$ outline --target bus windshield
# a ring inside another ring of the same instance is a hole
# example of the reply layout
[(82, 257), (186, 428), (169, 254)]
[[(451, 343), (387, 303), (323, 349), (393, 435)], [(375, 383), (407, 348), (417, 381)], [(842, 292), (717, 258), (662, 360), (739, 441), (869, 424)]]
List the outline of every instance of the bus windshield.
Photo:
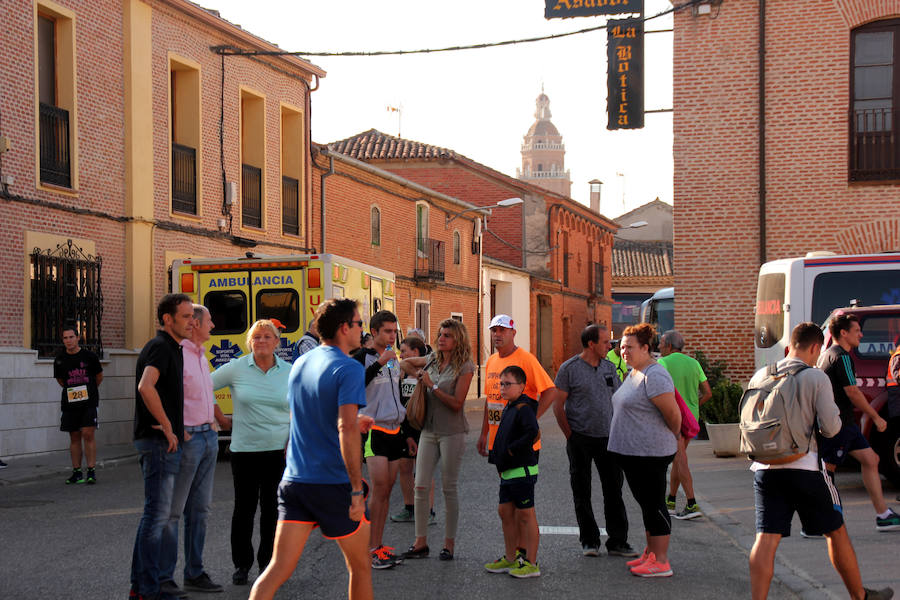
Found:
[(769, 273), (760, 276), (758, 286), (754, 332), (755, 344), (757, 348), (770, 348), (780, 341), (784, 333), (784, 303), (786, 278), (784, 273)]
[[(880, 270), (876, 271), (839, 271), (819, 274), (814, 280), (811, 311), (811, 320), (816, 323), (823, 323), (833, 309), (850, 306), (852, 300), (856, 300), (859, 306), (894, 304), (900, 303), (900, 270)], [(762, 289), (762, 278), (759, 287)]]
[(654, 325), (658, 333), (662, 333), (674, 329), (674, 299), (660, 299), (656, 300), (651, 300), (650, 311), (650, 317), (649, 322)]

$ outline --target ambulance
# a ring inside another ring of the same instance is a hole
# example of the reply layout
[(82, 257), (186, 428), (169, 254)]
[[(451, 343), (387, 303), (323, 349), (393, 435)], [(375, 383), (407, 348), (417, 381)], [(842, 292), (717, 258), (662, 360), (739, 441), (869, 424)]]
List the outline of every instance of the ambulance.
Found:
[[(194, 302), (208, 307), (215, 326), (204, 348), (212, 370), (249, 351), (246, 342), (247, 331), (257, 319), (276, 319), (284, 325), (277, 354), (286, 361), (294, 362), (298, 343), (322, 302), (331, 298), (351, 298), (358, 301), (360, 314), (366, 331), (371, 315), (380, 310), (395, 311), (395, 278), (393, 273), (331, 254), (267, 256), (248, 252), (244, 258), (208, 258), (175, 260), (172, 265), (172, 291), (188, 294)], [(215, 393), (217, 402), (225, 414), (232, 414), (230, 390), (226, 388)], [(220, 441), (231, 439), (227, 432), (221, 432)]]

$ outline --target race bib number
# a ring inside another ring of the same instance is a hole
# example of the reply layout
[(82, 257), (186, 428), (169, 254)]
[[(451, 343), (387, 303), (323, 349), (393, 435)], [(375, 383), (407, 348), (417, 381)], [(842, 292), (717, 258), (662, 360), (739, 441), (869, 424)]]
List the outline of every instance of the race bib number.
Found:
[(406, 378), (401, 381), (401, 395), (405, 398), (410, 398), (417, 384), (418, 380), (415, 378)]
[(67, 388), (67, 401), (70, 403), (80, 402), (88, 399), (88, 391), (86, 385), (80, 385), (82, 386), (71, 387)]
[(487, 408), (488, 412), (488, 422), (489, 426), (499, 426), (502, 414), (505, 404), (500, 402), (488, 402)]

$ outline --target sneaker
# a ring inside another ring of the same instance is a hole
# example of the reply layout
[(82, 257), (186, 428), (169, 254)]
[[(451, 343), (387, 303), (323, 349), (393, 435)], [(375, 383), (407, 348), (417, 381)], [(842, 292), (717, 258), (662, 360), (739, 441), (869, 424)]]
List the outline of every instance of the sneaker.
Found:
[(238, 567), (234, 572), (232, 576), (232, 581), (234, 585), (248, 585), (249, 568)]
[(875, 590), (864, 588), (866, 600), (889, 600), (893, 597), (894, 593), (892, 588), (888, 587), (880, 590)]
[(91, 485), (96, 484), (96, 478), (95, 469), (88, 467), (85, 479), (85, 483)]
[(646, 561), (650, 553), (648, 548), (645, 548), (642, 553), (639, 557), (633, 560), (626, 562), (626, 564), (629, 568), (637, 566), (641, 564)]
[(372, 569), (386, 569), (391, 568), (400, 563), (400, 560), (390, 551), (394, 549), (392, 548), (381, 545), (371, 552), (372, 562)]
[(582, 544), (583, 552), (583, 556), (588, 557), (597, 557), (601, 555), (601, 552), (599, 544)]
[(900, 515), (899, 515), (891, 509), (888, 509), (890, 513), (889, 516), (883, 519), (876, 517), (876, 529), (879, 531), (887, 531), (900, 530)]
[(669, 515), (675, 515), (676, 513), (676, 502), (673, 500), (671, 501), (667, 499), (666, 502), (666, 507), (668, 511)]
[(517, 562), (525, 559), (526, 557), (526, 551), (522, 548), (517, 548), (516, 550), (516, 554), (515, 558)]
[(404, 507), (399, 513), (390, 516), (390, 520), (393, 522), (414, 522), (414, 512)]
[(197, 578), (184, 578), (184, 590), (211, 593), (224, 592), (224, 587), (213, 582), (210, 577), (206, 572), (202, 572)]
[(702, 512), (697, 504), (691, 504), (693, 505), (688, 505), (681, 511), (674, 515), (675, 518), (681, 520), (685, 520), (697, 518), (703, 516)]
[(72, 475), (68, 479), (64, 480), (67, 485), (72, 484), (80, 484), (85, 482), (83, 472), (79, 469), (73, 469)]
[(629, 569), (633, 575), (641, 577), (669, 577), (674, 574), (668, 562), (664, 563), (658, 562), (654, 553), (650, 552), (644, 562)]
[(505, 554), (495, 561), (485, 564), (484, 567), (488, 572), (495, 573), (509, 573), (511, 569), (519, 567), (519, 563), (518, 559), (514, 561), (510, 561), (506, 559)]
[(0, 460), (0, 469), (8, 468), (6, 467), (9, 465), (2, 460)]
[(523, 559), (518, 567), (510, 569), (508, 572), (511, 576), (518, 578), (525, 578), (538, 577), (541, 575), (538, 563), (531, 564), (528, 560)]
[(621, 542), (607, 545), (607, 551), (610, 556), (635, 557), (639, 556), (638, 552), (626, 542)]
[(168, 580), (160, 583), (160, 595), (169, 594), (175, 597), (184, 599), (189, 597), (186, 591), (179, 587), (176, 582), (172, 580)]

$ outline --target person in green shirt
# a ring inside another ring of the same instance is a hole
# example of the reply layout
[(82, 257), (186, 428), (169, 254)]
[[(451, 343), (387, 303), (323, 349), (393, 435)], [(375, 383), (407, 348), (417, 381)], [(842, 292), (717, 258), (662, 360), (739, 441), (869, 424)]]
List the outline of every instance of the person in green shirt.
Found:
[(624, 377), (627, 375), (628, 367), (625, 361), (620, 355), (619, 344), (619, 340), (611, 340), (612, 346), (605, 358), (610, 361), (615, 367), (616, 373), (621, 381), (624, 381)]
[[(670, 374), (677, 390), (694, 416), (699, 422), (699, 407), (711, 398), (712, 394), (709, 384), (700, 364), (693, 358), (683, 354), (684, 342), (683, 336), (675, 330), (668, 330), (660, 337), (659, 348), (661, 356), (658, 361)], [(670, 488), (666, 503), (670, 514), (681, 520), (701, 517), (702, 513), (696, 503), (691, 474), (689, 468), (686, 450), (690, 440), (680, 437), (677, 451), (670, 474)], [(676, 512), (676, 497), (679, 486), (683, 487), (687, 500), (685, 508), (680, 512)]]

